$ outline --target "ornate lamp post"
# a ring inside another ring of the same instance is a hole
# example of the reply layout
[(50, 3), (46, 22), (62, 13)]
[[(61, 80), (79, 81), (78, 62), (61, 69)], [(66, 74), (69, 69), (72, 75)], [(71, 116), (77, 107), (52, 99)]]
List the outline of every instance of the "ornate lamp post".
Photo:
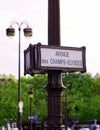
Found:
[[(52, 72), (48, 73), (48, 82), (46, 88), (48, 95), (48, 112), (47, 129), (50, 130), (62, 130), (63, 125), (62, 122), (62, 107), (61, 100), (62, 94), (61, 94), (63, 90), (64, 88), (65, 90), (65, 88), (62, 83), (62, 81), (61, 72), (59, 71), (50, 71)], [(61, 45), (60, 42), (60, 0), (48, 0), (48, 45), (56, 46), (60, 46)]]
[(32, 118), (31, 120), (32, 114), (32, 100), (33, 96), (33, 92), (30, 88), (29, 94), (28, 92), (30, 100), (30, 125), (29, 130), (32, 130)]
[[(32, 35), (32, 30), (29, 26), (27, 21), (22, 21), (20, 24), (16, 21), (12, 21), (9, 28), (6, 29), (6, 35), (9, 37), (13, 37), (15, 34), (15, 30), (12, 26), (15, 24), (18, 26), (19, 36), (18, 53), (18, 105), (21, 100), (21, 95), (20, 88), (21, 90), (20, 85), (20, 72), (21, 68), (20, 65), (20, 61), (21, 57), (20, 59), (21, 55), (20, 57), (21, 45), (21, 41), (20, 43), (21, 39), (21, 28), (23, 24), (26, 25), (26, 28), (23, 29), (24, 33), (24, 36), (27, 37), (31, 37)], [(18, 123), (17, 121), (18, 130), (21, 130), (21, 114), (19, 110), (19, 106), (18, 108)]]

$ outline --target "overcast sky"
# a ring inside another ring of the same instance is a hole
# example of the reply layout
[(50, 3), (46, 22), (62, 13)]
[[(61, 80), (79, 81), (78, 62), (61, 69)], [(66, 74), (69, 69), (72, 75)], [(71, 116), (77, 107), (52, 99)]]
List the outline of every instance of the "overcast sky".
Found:
[[(48, 0), (3, 0), (1, 4), (0, 5), (0, 75), (4, 74), (8, 75), (11, 74), (17, 77), (18, 73), (18, 29), (17, 25), (14, 25), (14, 26), (16, 30), (16, 36), (11, 39), (9, 39), (6, 35), (6, 28), (10, 26), (11, 21), (16, 20), (19, 24), (24, 20), (28, 21), (29, 25), (33, 30), (33, 34), (32, 38), (28, 39), (27, 39), (23, 36), (23, 32), (21, 32), (21, 73), (22, 77), (24, 75), (23, 70), (24, 72), (23, 57), (23, 51), (28, 47), (30, 43), (35, 44), (39, 42), (46, 45), (48, 44), (47, 34), (48, 28)], [(92, 73), (94, 76), (97, 72), (100, 73), (100, 0), (60, 0), (60, 10), (61, 18), (60, 16), (61, 30), (61, 46), (68, 46), (77, 47), (86, 46), (86, 60), (87, 72)], [(21, 27), (23, 28), (26, 26), (24, 25)]]

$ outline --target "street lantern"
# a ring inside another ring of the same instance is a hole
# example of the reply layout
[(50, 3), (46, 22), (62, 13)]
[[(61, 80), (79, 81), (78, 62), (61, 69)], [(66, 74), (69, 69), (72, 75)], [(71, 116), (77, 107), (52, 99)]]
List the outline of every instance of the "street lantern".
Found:
[(31, 88), (29, 92), (28, 95), (29, 93), (30, 103), (30, 125), (29, 130), (32, 130), (32, 117), (33, 119), (32, 114), (32, 105), (33, 93), (32, 89)]
[(28, 95), (29, 93), (29, 98), (31, 98), (32, 100), (33, 96), (33, 90), (31, 88), (29, 92)]
[(10, 27), (6, 29), (6, 35), (9, 37), (13, 37), (15, 34), (15, 29), (11, 27)]
[[(20, 65), (21, 67), (20, 62), (21, 57), (20, 59), (21, 55), (20, 57), (21, 47), (21, 28), (23, 24), (27, 26), (23, 29), (24, 33), (24, 36), (27, 37), (31, 37), (32, 35), (32, 30), (29, 26), (27, 21), (22, 21), (20, 24), (16, 21), (12, 21), (10, 25), (6, 30), (6, 35), (9, 37), (13, 37), (15, 34), (15, 28), (11, 27), (15, 24), (18, 26), (19, 36), (18, 34), (19, 38), (18, 51), (18, 105), (21, 100), (21, 95), (20, 88), (21, 90), (20, 85), (20, 74), (21, 68)], [(17, 122), (18, 130), (21, 130), (22, 127), (21, 122), (21, 114), (18, 106), (18, 118)]]
[(24, 33), (24, 36), (27, 37), (31, 37), (32, 35), (32, 29), (29, 27), (23, 29)]

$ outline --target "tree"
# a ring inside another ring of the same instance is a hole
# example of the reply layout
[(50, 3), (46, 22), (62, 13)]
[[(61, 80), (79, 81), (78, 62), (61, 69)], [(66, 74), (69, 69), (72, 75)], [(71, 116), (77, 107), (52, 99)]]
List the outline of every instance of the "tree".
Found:
[[(29, 97), (28, 93), (30, 89), (30, 87), (33, 91), (33, 101), (32, 105), (33, 111), (33, 115), (36, 114), (38, 114), (41, 121), (42, 120), (43, 120), (47, 114), (47, 94), (45, 90), (45, 86), (47, 81), (47, 75), (36, 75), (33, 77), (22, 77), (21, 82), (21, 86), (23, 86), (21, 91), (23, 92), (22, 95), (22, 99), (24, 102), (24, 107), (23, 112), (24, 110), (23, 115), (23, 119), (28, 119), (26, 118), (30, 115), (29, 110)], [(42, 109), (39, 109), (40, 108)]]
[(0, 122), (1, 120), (0, 124), (5, 123), (5, 120), (10, 120), (12, 118), (16, 119), (17, 117), (16, 113), (17, 109), (17, 105), (16, 107), (17, 101), (17, 83), (13, 76), (12, 76), (10, 81), (9, 78), (10, 77), (5, 76), (5, 78), (3, 74), (3, 76), (4, 77), (0, 78), (5, 80), (1, 80), (0, 91), (0, 120), (1, 118)]
[(85, 122), (89, 121), (92, 117), (92, 114), (90, 110), (91, 110), (92, 104), (91, 106), (92, 100), (93, 86), (92, 82), (92, 78), (91, 76), (87, 74), (75, 73), (68, 73), (66, 79), (66, 85), (65, 83), (67, 90), (66, 88), (67, 93), (68, 115), (70, 119), (77, 119), (81, 121), (81, 122)]
[[(65, 119), (67, 111), (69, 119), (78, 119), (81, 123), (88, 122), (92, 119), (96, 118), (94, 119), (100, 120), (99, 114), (100, 112), (100, 102), (99, 104), (100, 98), (100, 94), (99, 96), (100, 90), (100, 79), (96, 79), (87, 74), (77, 73), (68, 73), (65, 75), (66, 74), (62, 74), (62, 79), (63, 83), (66, 87), (66, 88), (62, 93), (62, 103), (63, 119)], [(38, 114), (39, 119), (42, 123), (42, 121), (46, 121), (47, 111), (47, 93), (45, 89), (45, 87), (47, 83), (47, 76), (46, 74), (42, 74), (42, 75), (39, 74), (32, 77), (31, 76), (25, 77), (21, 77), (21, 99), (23, 102), (24, 103), (22, 117), (22, 121), (28, 121), (28, 117), (30, 114), (30, 110), (29, 112), (30, 106), (30, 102), (28, 93), (31, 87), (32, 91), (33, 89), (34, 95), (32, 105), (32, 114)], [(4, 124), (6, 119), (10, 121), (12, 118), (13, 122), (16, 118), (17, 120), (18, 108), (18, 81), (12, 76), (11, 75), (9, 79), (9, 76), (3, 75), (2, 80), (0, 80), (0, 125)]]
[[(23, 108), (22, 119), (23, 121), (27, 120), (28, 122), (28, 116), (30, 115), (29, 110), (30, 105), (29, 104), (29, 97), (28, 93), (31, 87), (33, 89), (34, 93), (33, 104), (32, 102), (33, 115), (38, 113), (40, 120), (44, 119), (47, 114), (47, 104), (46, 106), (47, 98), (46, 92), (44, 88), (44, 87), (46, 84), (47, 76), (45, 75), (36, 75), (33, 77), (21, 77), (21, 100), (22, 100), (24, 104)], [(6, 76), (5, 75), (5, 79), (3, 84), (1, 85), (0, 90), (0, 122), (1, 120), (0, 125), (5, 123), (5, 119), (9, 121), (12, 119), (14, 121), (16, 118), (17, 120), (18, 108), (18, 83), (16, 79), (14, 77), (12, 78), (9, 87), (8, 84), (9, 84), (7, 79), (9, 78)], [(38, 108), (42, 107), (41, 108), (41, 109)]]

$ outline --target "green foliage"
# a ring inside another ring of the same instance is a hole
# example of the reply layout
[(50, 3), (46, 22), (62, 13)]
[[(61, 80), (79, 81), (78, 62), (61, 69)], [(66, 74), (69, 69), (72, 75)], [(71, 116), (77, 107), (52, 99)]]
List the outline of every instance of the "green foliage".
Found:
[(16, 119), (17, 117), (16, 112), (17, 114), (17, 105), (16, 107), (17, 101), (17, 95), (16, 90), (17, 92), (17, 87), (16, 80), (12, 77), (11, 81), (6, 77), (4, 78), (3, 76), (2, 80), (3, 78), (6, 80), (2, 81), (1, 79), (0, 90), (0, 122), (1, 120), (0, 125), (6, 122), (5, 121), (7, 118), (8, 120), (12, 118)]
[[(100, 79), (97, 79), (97, 80), (93, 78), (89, 75), (88, 74), (74, 73), (71, 73), (67, 74), (66, 79), (64, 79), (64, 84), (66, 80), (66, 84), (65, 85), (67, 89), (66, 88), (67, 93), (66, 91), (67, 95), (66, 93), (68, 107), (67, 110), (68, 108), (68, 113), (69, 119), (78, 119), (80, 122), (85, 123), (83, 122), (88, 122), (92, 119), (96, 118), (96, 119), (100, 120), (100, 117), (97, 115), (100, 113), (98, 113), (100, 109), (99, 108), (99, 102), (98, 102), (100, 97), (99, 94), (97, 98), (97, 94), (100, 89)], [(63, 76), (64, 78), (64, 73)]]
[[(23, 117), (23, 120), (27, 119), (30, 114), (29, 111), (30, 107), (29, 109), (30, 106), (29, 105), (30, 101), (28, 93), (30, 89), (30, 87), (33, 91), (33, 95), (32, 110), (33, 110), (32, 114), (35, 115), (33, 114), (38, 114), (40, 119), (40, 120), (44, 118), (42, 117), (47, 115), (47, 104), (46, 106), (47, 99), (46, 90), (45, 92), (44, 87), (46, 84), (47, 80), (47, 76), (45, 75), (36, 75), (33, 77), (22, 77), (21, 82), (22, 89), (21, 91), (23, 92), (21, 98), (22, 96), (22, 101), (24, 101)], [(40, 108), (42, 109), (39, 109)]]
[[(28, 122), (28, 116), (30, 116), (30, 101), (28, 93), (31, 87), (32, 91), (33, 89), (34, 95), (32, 102), (32, 115), (37, 114), (39, 115), (39, 119), (40, 121), (44, 119), (47, 114), (47, 95), (45, 90), (44, 87), (46, 84), (47, 80), (47, 76), (45, 75), (37, 75), (33, 77), (22, 77), (21, 80), (21, 100), (22, 100), (24, 105), (23, 108), (22, 120), (25, 121), (27, 120)], [(16, 118), (17, 120), (18, 108), (18, 83), (16, 79), (12, 78), (10, 84), (9, 84), (7, 75), (3, 78), (5, 79), (3, 83), (3, 84), (0, 85), (0, 122), (1, 120), (0, 125), (1, 125), (5, 123), (5, 119), (6, 120), (10, 121), (12, 118), (13, 122)]]
[[(100, 115), (99, 117), (100, 109), (100, 102), (99, 104), (100, 98), (100, 78), (96, 79), (87, 74), (75, 73), (68, 73), (66, 74), (62, 74), (62, 79), (63, 83), (66, 87), (66, 88), (62, 93), (62, 107), (63, 119), (65, 119), (67, 111), (68, 113), (68, 119), (78, 119), (80, 122), (85, 123), (83, 122), (88, 122), (92, 119), (97, 118), (95, 119), (100, 120)], [(36, 75), (32, 77), (21, 77), (21, 101), (22, 99), (24, 105), (23, 108), (22, 121), (28, 121), (28, 116), (30, 116), (30, 101), (28, 93), (31, 87), (32, 91), (33, 89), (32, 109), (32, 115), (37, 114), (39, 115), (39, 119), (41, 122), (45, 121), (47, 114), (47, 93), (45, 89), (45, 87), (47, 83), (47, 75)], [(8, 120), (12, 119), (14, 121), (16, 118), (17, 120), (18, 110), (18, 82), (11, 74), (10, 77), (11, 80), (7, 80), (9, 79), (9, 76), (3, 75), (2, 79), (4, 79), (3, 82), (0, 79), (0, 125), (6, 124), (5, 123), (5, 119)]]

